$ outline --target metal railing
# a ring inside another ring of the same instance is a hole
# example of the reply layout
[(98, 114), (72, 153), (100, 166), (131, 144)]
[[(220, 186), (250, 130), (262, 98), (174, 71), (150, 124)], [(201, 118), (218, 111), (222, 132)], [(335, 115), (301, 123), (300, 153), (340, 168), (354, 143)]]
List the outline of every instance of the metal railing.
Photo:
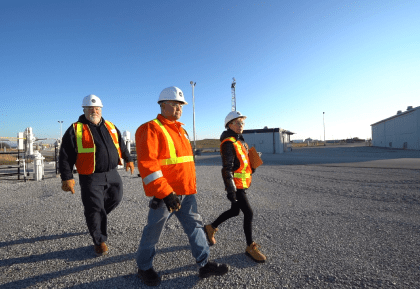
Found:
[(22, 175), (24, 180), (26, 183), (26, 177), (25, 172), (21, 172), (21, 162), (25, 162), (25, 166), (27, 165), (25, 159), (21, 159), (19, 156), (25, 152), (19, 150), (15, 152), (4, 152), (0, 153), (0, 156), (5, 155), (17, 155), (17, 160), (18, 164), (16, 165), (10, 165), (2, 166), (1, 165), (0, 170), (6, 170), (11, 171), (9, 170), (17, 169), (17, 171), (15, 172), (9, 173), (11, 172), (5, 173), (0, 173), (0, 178), (17, 175), (17, 179), (20, 180)]

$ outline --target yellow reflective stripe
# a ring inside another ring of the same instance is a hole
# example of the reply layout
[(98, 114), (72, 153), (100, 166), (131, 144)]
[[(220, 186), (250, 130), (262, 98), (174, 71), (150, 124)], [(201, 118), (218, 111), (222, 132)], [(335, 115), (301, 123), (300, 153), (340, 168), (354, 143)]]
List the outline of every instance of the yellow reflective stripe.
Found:
[(187, 156), (177, 157), (175, 147), (173, 140), (166, 129), (158, 119), (154, 119), (153, 121), (159, 125), (159, 126), (162, 130), (165, 136), (168, 143), (169, 150), (170, 154), (170, 158), (168, 159), (161, 159), (160, 162), (161, 165), (169, 165), (182, 163), (189, 162), (193, 162), (194, 160), (193, 156)]
[(242, 159), (244, 163), (244, 167), (242, 171), (244, 173), (245, 173), (247, 166), (248, 168), (248, 163), (246, 159), (246, 157), (243, 151), (242, 152), (242, 148), (241, 145), (235, 142), (234, 144), (237, 148), (239, 153), (240, 154)]
[(153, 121), (159, 125), (159, 126), (162, 130), (165, 136), (168, 143), (169, 151), (170, 155), (170, 159), (176, 159), (176, 152), (175, 148), (174, 143), (171, 137), (166, 129), (158, 119), (154, 119)]
[(238, 151), (241, 156), (244, 166), (241, 173), (234, 173), (234, 177), (241, 178), (242, 184), (244, 188), (247, 188), (246, 179), (250, 177), (250, 174), (245, 173), (248, 166), (248, 162), (247, 161), (244, 153), (242, 149), (241, 145), (236, 142), (234, 144), (238, 150)]
[(117, 149), (117, 151), (120, 147), (118, 140), (118, 136), (115, 126), (109, 121), (105, 120), (105, 122), (112, 128), (110, 129), (116, 131), (114, 132), (110, 132), (114, 134), (117, 140), (116, 144), (114, 141), (114, 143), (115, 145)]
[(246, 170), (249, 165), (245, 155), (242, 149), (242, 146), (238, 143), (236, 139), (232, 137), (231, 137), (224, 139), (221, 145), (226, 141), (229, 140), (231, 141), (236, 149), (237, 152), (239, 153), (244, 164), (244, 166), (240, 173), (234, 173), (234, 178), (239, 179), (241, 179), (242, 184), (243, 188), (248, 188), (247, 183), (247, 178), (248, 180), (251, 176), (251, 174), (250, 173), (246, 173)]
[(163, 165), (168, 165), (182, 163), (189, 162), (193, 162), (194, 160), (193, 156), (184, 156), (182, 157), (177, 157), (168, 159), (164, 159), (160, 160), (160, 164)]
[(234, 173), (234, 177), (239, 178), (250, 178), (251, 174), (249, 173)]
[[(95, 152), (95, 143), (93, 148), (85, 148), (84, 149), (82, 140), (83, 136), (83, 124), (79, 122), (77, 124), (76, 137), (77, 143), (78, 153), (88, 153)], [(89, 131), (90, 133), (90, 129), (88, 127)], [(94, 142), (93, 140), (93, 136), (92, 139), (93, 143)]]

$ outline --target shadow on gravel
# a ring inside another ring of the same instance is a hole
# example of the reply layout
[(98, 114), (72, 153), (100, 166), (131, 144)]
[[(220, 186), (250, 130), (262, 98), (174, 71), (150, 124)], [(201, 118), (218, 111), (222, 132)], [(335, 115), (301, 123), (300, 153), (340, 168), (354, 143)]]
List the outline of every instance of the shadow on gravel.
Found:
[(69, 233), (59, 234), (48, 236), (42, 236), (34, 238), (22, 239), (5, 242), (0, 242), (0, 248), (2, 247), (19, 244), (32, 243), (36, 242), (41, 241), (53, 240), (58, 239), (70, 237), (84, 235), (89, 233), (87, 232), (80, 232), (78, 233)]
[[(193, 270), (193, 266), (185, 266), (172, 270), (158, 271), (158, 273), (162, 278), (159, 288), (194, 288), (197, 284), (201, 282), (205, 282), (205, 279), (200, 279), (198, 276), (198, 270), (196, 275), (185, 276), (181, 277), (177, 277), (171, 278), (172, 274)], [(143, 284), (136, 274), (129, 274), (102, 280), (96, 281), (78, 285), (71, 287), (76, 289), (87, 288), (119, 288), (119, 284), (124, 284), (124, 287), (129, 288), (153, 288)]]
[(31, 255), (24, 257), (13, 258), (2, 260), (0, 260), (0, 267), (13, 265), (16, 264), (22, 264), (33, 263), (45, 261), (49, 260), (62, 259), (68, 262), (80, 261), (94, 258), (97, 256), (93, 253), (92, 246), (88, 246), (84, 247), (81, 247), (73, 249), (59, 251), (36, 255)]
[[(90, 264), (74, 267), (59, 271), (36, 276), (4, 284), (8, 288), (25, 288), (40, 282), (44, 282), (49, 280), (67, 275), (74, 274), (97, 267), (134, 260), (136, 253), (113, 256), (96, 257), (91, 246), (86, 246), (73, 249), (47, 253), (43, 254), (4, 260), (0, 260), (0, 267), (6, 267), (18, 264), (37, 263), (42, 264), (43, 261), (58, 259), (65, 259), (70, 267), (72, 262), (79, 262), (85, 260), (97, 259), (99, 261)], [(194, 264), (186, 266), (167, 270), (158, 271), (161, 276), (170, 275), (187, 271), (193, 271), (197, 272), (196, 276), (181, 277), (168, 280), (161, 282), (164, 284), (172, 284), (176, 287), (188, 288), (185, 284), (192, 284), (192, 288), (200, 280), (198, 276), (198, 267)], [(128, 279), (132, 279), (133, 286), (143, 288), (150, 288), (141, 283), (136, 274), (131, 274), (89, 283), (89, 287), (93, 287), (97, 288), (101, 287), (105, 288), (117, 286), (119, 284), (127, 284)], [(175, 246), (167, 248), (158, 249), (156, 254), (161, 254), (183, 250), (190, 250), (190, 245), (184, 246)], [(86, 288), (86, 284), (82, 284), (72, 288)], [(156, 270), (160, 270), (159, 266), (157, 266)], [(14, 270), (12, 266), (9, 270)], [(123, 281), (125, 283), (118, 283)]]
[[(92, 269), (96, 267), (108, 265), (114, 263), (118, 263), (127, 261), (135, 258), (135, 253), (128, 254), (112, 257), (98, 258), (99, 262), (71, 268), (55, 272), (45, 274), (12, 282), (5, 284), (6, 288), (25, 288), (29, 286), (34, 286), (35, 283), (47, 281), (56, 278), (71, 274), (76, 274), (83, 271)], [(13, 263), (9, 264), (4, 264), (4, 261), (0, 262), (0, 266), (15, 264), (16, 260), (23, 260), (17, 263), (37, 262), (53, 258), (64, 258), (70, 261), (78, 261), (74, 259), (70, 260), (68, 255), (72, 254), (80, 256), (80, 260), (86, 259), (86, 252), (89, 251), (88, 258), (93, 254), (92, 246), (88, 246), (86, 247), (44, 254), (37, 256), (31, 256), (29, 257), (12, 259)], [(9, 263), (11, 259), (5, 261)]]
[[(184, 266), (166, 270), (161, 270), (160, 265), (154, 267), (162, 278), (162, 281), (159, 287), (170, 288), (193, 288), (201, 283), (205, 284), (207, 279), (201, 279), (198, 275), (198, 267), (194, 264)], [(128, 288), (150, 288), (142, 283), (135, 273), (120, 276), (88, 283), (88, 286), (94, 288), (110, 288), (115, 287), (121, 284)], [(226, 263), (231, 267), (235, 267), (240, 269), (257, 266), (259, 265), (247, 257), (243, 254), (235, 254), (230, 256), (213, 260), (220, 263)], [(185, 250), (189, 250), (189, 246), (184, 246), (182, 247), (178, 247), (166, 248), (162, 250), (159, 250), (159, 253), (171, 252), (183, 249)], [(189, 270), (193, 275), (178, 277), (174, 277), (174, 275), (184, 272), (188, 272)], [(73, 288), (86, 288), (87, 283), (71, 287)], [(209, 278), (225, 278), (223, 277), (213, 276)]]
[(254, 261), (249, 257), (246, 256), (245, 253), (241, 253), (237, 254), (232, 254), (232, 255), (221, 258), (220, 261), (227, 264), (231, 267), (235, 267), (239, 269), (243, 269), (253, 267), (259, 266), (261, 264), (259, 264)]

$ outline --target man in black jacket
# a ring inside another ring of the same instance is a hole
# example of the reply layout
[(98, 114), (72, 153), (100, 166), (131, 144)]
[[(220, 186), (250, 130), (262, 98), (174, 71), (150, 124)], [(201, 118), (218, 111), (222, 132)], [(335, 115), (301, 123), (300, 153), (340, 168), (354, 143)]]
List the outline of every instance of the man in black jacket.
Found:
[(126, 163), (126, 171), (130, 169), (132, 175), (134, 170), (134, 164), (125, 144), (122, 140), (120, 131), (110, 122), (102, 118), (102, 102), (96, 95), (88, 95), (83, 100), (82, 106), (84, 114), (80, 116), (78, 122), (74, 123), (68, 128), (63, 137), (59, 155), (59, 166), (62, 182), (62, 190), (75, 193), (74, 186), (73, 169), (75, 165), (79, 174), (82, 202), (84, 206), (84, 214), (89, 231), (94, 243), (94, 251), (99, 256), (108, 254), (107, 239), (107, 215), (121, 203), (123, 192), (123, 186), (122, 181), (116, 169), (118, 164), (122, 165), (122, 158)]

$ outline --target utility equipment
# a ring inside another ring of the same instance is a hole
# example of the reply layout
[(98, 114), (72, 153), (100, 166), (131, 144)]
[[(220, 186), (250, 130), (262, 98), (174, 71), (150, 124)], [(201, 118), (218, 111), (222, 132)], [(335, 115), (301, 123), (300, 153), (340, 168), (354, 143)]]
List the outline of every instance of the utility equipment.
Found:
[(195, 103), (194, 88), (196, 84), (196, 82), (190, 81), (190, 85), (192, 86), (192, 90), (193, 104), (193, 142), (194, 146), (193, 151), (195, 155), (197, 151), (196, 148), (196, 139), (195, 122)]
[(44, 179), (44, 159), (46, 159), (42, 155), (38, 150), (34, 150), (34, 142), (38, 140), (45, 140), (43, 139), (39, 139), (35, 137), (30, 126), (23, 133), (21, 132), (18, 133), (18, 150), (24, 150), (24, 154), (23, 158), (19, 158), (20, 163), (23, 167), (24, 173), (25, 178), (26, 176), (26, 159), (33, 159), (33, 174), (34, 180), (38, 181)]
[(231, 111), (236, 111), (236, 95), (235, 91), (236, 81), (234, 77), (233, 76), (233, 80), (231, 86)]

